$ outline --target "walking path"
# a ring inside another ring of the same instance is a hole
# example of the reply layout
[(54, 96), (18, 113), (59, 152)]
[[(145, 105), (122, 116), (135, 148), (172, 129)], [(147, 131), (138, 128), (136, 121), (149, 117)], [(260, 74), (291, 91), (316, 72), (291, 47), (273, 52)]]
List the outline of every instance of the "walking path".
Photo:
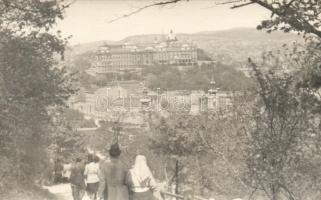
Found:
[(57, 200), (73, 200), (71, 192), (70, 184), (58, 184), (60, 185), (55, 185), (48, 187), (44, 187), (47, 189), (53, 194), (57, 197)]

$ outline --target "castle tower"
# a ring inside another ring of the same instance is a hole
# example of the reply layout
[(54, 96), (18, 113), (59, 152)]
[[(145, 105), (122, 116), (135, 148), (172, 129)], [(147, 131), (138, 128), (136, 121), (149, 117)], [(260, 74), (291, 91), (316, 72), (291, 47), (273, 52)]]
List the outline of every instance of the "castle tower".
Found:
[(216, 83), (213, 78), (212, 81), (210, 83), (210, 89), (208, 91), (208, 96), (207, 94), (208, 98), (208, 105), (207, 105), (209, 110), (217, 110), (218, 106), (218, 88), (216, 87)]
[(141, 104), (141, 108), (144, 110), (148, 108), (150, 106), (151, 102), (151, 100), (148, 95), (148, 91), (146, 87), (144, 85), (144, 88), (142, 92), (143, 96), (140, 100)]
[(170, 42), (178, 41), (177, 40), (176, 36), (173, 31), (174, 30), (170, 30), (170, 32), (167, 37), (167, 41)]

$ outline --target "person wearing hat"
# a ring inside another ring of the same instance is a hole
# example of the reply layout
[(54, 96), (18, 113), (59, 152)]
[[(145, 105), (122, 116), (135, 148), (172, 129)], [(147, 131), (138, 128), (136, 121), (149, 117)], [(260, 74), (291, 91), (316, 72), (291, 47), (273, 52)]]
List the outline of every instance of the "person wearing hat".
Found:
[(126, 178), (126, 170), (124, 165), (120, 160), (119, 158), (121, 154), (121, 151), (119, 147), (118, 143), (111, 145), (110, 150), (109, 148), (110, 161), (103, 164), (100, 168), (100, 175), (99, 173), (100, 182), (99, 186), (98, 195), (99, 199), (110, 200), (128, 200), (128, 189), (126, 185), (125, 186)]
[(81, 158), (76, 158), (75, 163), (72, 165), (71, 170), (70, 179), (70, 183), (72, 191), (72, 195), (74, 200), (82, 200), (83, 197), (85, 193), (85, 189), (86, 187), (84, 179), (84, 165)]

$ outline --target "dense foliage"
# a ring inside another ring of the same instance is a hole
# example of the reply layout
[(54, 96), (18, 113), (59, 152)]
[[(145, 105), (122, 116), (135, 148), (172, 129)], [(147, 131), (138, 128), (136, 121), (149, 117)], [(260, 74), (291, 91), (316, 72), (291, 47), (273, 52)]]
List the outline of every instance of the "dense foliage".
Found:
[(62, 18), (63, 10), (65, 6), (58, 1), (42, 1), (24, 0), (26, 1), (15, 0), (9, 1), (5, 0), (0, 2), (0, 11), (1, 15), (0, 26), (0, 76), (1, 84), (0, 113), (1, 117), (0, 124), (1, 128), (0, 135), (0, 157), (4, 166), (0, 170), (1, 181), (0, 190), (0, 194), (7, 189), (23, 190), (26, 187), (30, 187), (41, 177), (48, 167), (47, 146), (49, 141), (47, 140), (51, 132), (52, 111), (58, 106), (63, 106), (71, 93), (73, 93), (70, 76), (65, 69), (56, 59), (59, 56), (63, 56), (66, 42), (59, 34), (53, 34), (50, 30), (57, 20)]
[(311, 87), (305, 87), (310, 83), (314, 83), (313, 78), (306, 79), (306, 73), (310, 74), (315, 74), (315, 62), (306, 62), (306, 60), (313, 61), (313, 54), (306, 53), (306, 49), (297, 47), (284, 55), (279, 53), (277, 57), (272, 54), (265, 57), (263, 65), (273, 64), (277, 69), (286, 64), (293, 64), (297, 67), (289, 72), (272, 71), (264, 72), (258, 69), (257, 65), (250, 61), (255, 73), (258, 97), (252, 112), (253, 125), (248, 131), (249, 135), (248, 140), (247, 164), (248, 168), (248, 180), (255, 191), (258, 190), (263, 190), (269, 199), (274, 200), (280, 199), (282, 195), (289, 199), (303, 199), (310, 198), (315, 199), (319, 191), (320, 179), (316, 177), (320, 175), (317, 171), (309, 172), (304, 169), (308, 166), (312, 169), (320, 164), (320, 154), (319, 150), (320, 140), (320, 110), (316, 112), (320, 105), (320, 98), (318, 98), (318, 92)]
[(156, 66), (144, 69), (142, 74), (145, 76), (146, 84), (151, 89), (155, 90), (158, 88), (165, 90), (203, 90), (207, 91), (209, 89), (211, 80), (214, 79), (217, 84), (217, 86), (223, 90), (235, 91), (246, 90), (252, 86), (251, 80), (247, 77), (241, 72), (236, 70), (234, 66), (230, 66), (220, 63), (214, 64), (204, 64), (199, 67), (195, 66), (184, 70), (180, 70), (176, 67), (170, 66)]
[[(179, 160), (187, 172), (180, 175), (182, 184), (191, 184), (186, 177), (192, 176), (192, 184), (200, 186), (199, 193), (205, 192), (201, 190), (205, 188), (213, 192), (227, 195), (227, 191), (240, 195), (262, 195), (272, 200), (285, 199), (318, 199), (320, 180), (320, 174), (317, 169), (320, 162), (320, 95), (318, 79), (319, 59), (312, 47), (297, 46), (293, 49), (285, 49), (276, 53), (269, 52), (265, 54), (259, 65), (250, 60), (250, 65), (253, 69), (255, 89), (237, 97), (230, 112), (204, 113), (199, 116), (192, 116), (185, 114), (173, 114), (169, 117), (160, 119), (153, 127), (153, 135), (151, 149), (158, 153), (167, 155), (169, 159)], [(289, 66), (285, 70), (284, 66)], [(196, 165), (201, 162), (200, 166)]]
[[(244, 137), (246, 135), (241, 127), (243, 122), (239, 120), (237, 115), (231, 115), (222, 111), (221, 113), (203, 113), (202, 115), (192, 116), (185, 113), (173, 113), (167, 118), (162, 118), (152, 124), (152, 135), (150, 147), (156, 154), (161, 154), (166, 155), (168, 165), (167, 170), (169, 175), (168, 182), (174, 184), (179, 184), (179, 192), (182, 192), (186, 186), (194, 188), (196, 193), (208, 197), (212, 197), (218, 194), (229, 196), (230, 198), (245, 194), (242, 191), (246, 188), (242, 179), (243, 174), (245, 170)], [(178, 172), (175, 168), (175, 160), (179, 165)], [(238, 106), (243, 107), (243, 105)]]

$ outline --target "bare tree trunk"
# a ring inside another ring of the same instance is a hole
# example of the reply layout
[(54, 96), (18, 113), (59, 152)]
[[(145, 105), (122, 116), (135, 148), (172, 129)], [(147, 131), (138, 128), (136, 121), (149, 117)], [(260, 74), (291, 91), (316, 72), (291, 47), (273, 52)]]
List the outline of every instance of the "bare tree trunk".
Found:
[(198, 155), (196, 155), (196, 161), (200, 177), (200, 180), (198, 184), (199, 184), (200, 188), (200, 193), (203, 197), (204, 193), (204, 188), (205, 188), (202, 181), (204, 180), (204, 174), (202, 169), (201, 166)]
[(175, 193), (178, 194), (179, 192), (179, 175), (178, 177), (179, 169), (179, 164), (178, 160), (176, 160), (175, 167), (175, 183), (176, 181)]
[(280, 191), (278, 187), (276, 186), (272, 186), (272, 200), (279, 200), (279, 191)]

